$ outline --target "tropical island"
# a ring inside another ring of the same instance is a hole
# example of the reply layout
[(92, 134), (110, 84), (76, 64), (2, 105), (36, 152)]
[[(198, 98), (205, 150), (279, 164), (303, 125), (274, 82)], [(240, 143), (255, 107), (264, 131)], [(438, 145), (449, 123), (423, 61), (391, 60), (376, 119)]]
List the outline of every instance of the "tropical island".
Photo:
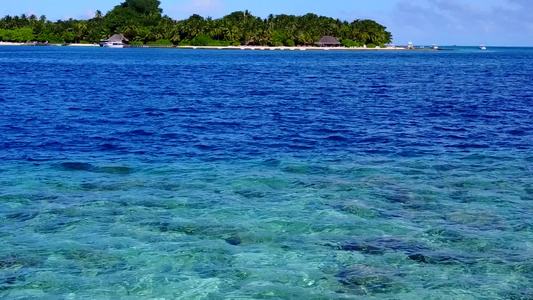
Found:
[(195, 14), (184, 20), (175, 20), (163, 14), (159, 0), (126, 0), (105, 14), (98, 10), (94, 17), (88, 20), (79, 20), (71, 19), (52, 22), (44, 16), (38, 17), (34, 15), (4, 16), (0, 21), (0, 41), (21, 43), (32, 42), (56, 44), (74, 43), (79, 44), (94, 44), (106, 39), (115, 34), (121, 34), (133, 45), (220, 46), (313, 46), (324, 36), (336, 37), (344, 47), (383, 47), (392, 40), (392, 34), (382, 25), (372, 20), (356, 20), (350, 22), (309, 13), (303, 16), (285, 15), (270, 15), (264, 19), (253, 15), (248, 11), (234, 12), (219, 19), (207, 18)]

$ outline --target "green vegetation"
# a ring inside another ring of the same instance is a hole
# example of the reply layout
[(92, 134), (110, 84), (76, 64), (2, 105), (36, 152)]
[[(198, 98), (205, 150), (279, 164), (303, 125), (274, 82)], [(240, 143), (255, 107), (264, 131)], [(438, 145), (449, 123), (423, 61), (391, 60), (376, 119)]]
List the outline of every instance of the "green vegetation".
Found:
[(22, 42), (31, 41), (35, 39), (35, 37), (31, 28), (22, 28), (18, 29), (10, 30), (0, 29), (0, 39), (1, 41)]
[(349, 39), (346, 39), (342, 40), (342, 45), (346, 47), (361, 47), (365, 44), (363, 42), (359, 42), (350, 40)]
[[(203, 33), (200, 33), (195, 37), (191, 40), (189, 44), (193, 46), (229, 46), (231, 42), (225, 41), (215, 40), (211, 37)], [(182, 42), (187, 43), (187, 39)]]
[(6, 16), (0, 19), (0, 41), (22, 42), (33, 41), (56, 43), (95, 43), (107, 38), (115, 33), (121, 33), (134, 44), (177, 45), (212, 46), (245, 45), (282, 46), (313, 45), (324, 35), (336, 36), (347, 47), (360, 46), (366, 44), (382, 45), (391, 42), (392, 36), (385, 27), (371, 20), (357, 20), (349, 22), (313, 14), (307, 14), (303, 16), (283, 15), (271, 15), (264, 19), (254, 16), (248, 11), (232, 13), (220, 19), (204, 18), (198, 15), (192, 15), (189, 19), (177, 21), (163, 14), (158, 0), (127, 0), (103, 15), (99, 10), (91, 20), (70, 20), (51, 22), (44, 16), (38, 18), (34, 15)]

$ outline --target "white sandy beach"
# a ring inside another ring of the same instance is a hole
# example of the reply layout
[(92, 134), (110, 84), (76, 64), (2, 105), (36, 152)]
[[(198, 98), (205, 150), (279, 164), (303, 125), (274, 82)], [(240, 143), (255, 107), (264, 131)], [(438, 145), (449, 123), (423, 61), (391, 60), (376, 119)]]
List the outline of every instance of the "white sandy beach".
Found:
[[(280, 47), (260, 46), (163, 46), (141, 45), (135, 45), (131, 48), (166, 48), (189, 49), (195, 49), (218, 50), (265, 50), (288, 51), (380, 51), (403, 50), (411, 50), (404, 47), (396, 47), (376, 48), (354, 47), (350, 48), (344, 47), (318, 47), (310, 46), (306, 47), (304, 46), (294, 47), (278, 46)], [(413, 50), (424, 50), (424, 49), (415, 49)], [(431, 49), (425, 49), (426, 51)]]
[(76, 47), (100, 47), (100, 45), (96, 44), (68, 44), (65, 46)]
[(0, 46), (20, 46), (24, 45), (24, 43), (20, 43), (4, 42), (0, 42)]
[[(43, 44), (29, 43), (24, 43), (4, 42), (0, 42), (0, 46), (30, 46), (41, 45)], [(64, 46), (79, 47), (99, 47), (99, 45), (97, 44), (64, 44)], [(63, 44), (47, 44), (45, 45), (56, 46), (63, 46)]]
[(369, 51), (392, 50), (407, 50), (406, 48), (398, 47), (376, 48), (355, 47), (351, 48), (343, 47), (326, 47), (304, 46), (292, 47), (280, 46), (276, 47), (264, 46), (230, 46), (226, 47), (206, 46), (179, 46), (176, 48), (189, 49), (220, 49), (243, 50), (269, 50), (292, 51), (329, 51), (350, 50)]

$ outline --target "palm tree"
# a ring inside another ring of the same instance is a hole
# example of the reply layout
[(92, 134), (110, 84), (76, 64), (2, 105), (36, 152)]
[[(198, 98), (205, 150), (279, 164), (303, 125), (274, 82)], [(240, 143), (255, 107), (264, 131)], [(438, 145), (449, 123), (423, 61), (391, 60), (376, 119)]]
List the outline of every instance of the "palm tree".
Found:
[(22, 14), (20, 18), (19, 28), (26, 27), (28, 26), (29, 22), (28, 18), (27, 18), (26, 14)]
[(87, 22), (85, 21), (81, 21), (74, 24), (74, 32), (76, 36), (75, 41), (76, 43), (80, 43), (83, 40), (87, 33)]
[(169, 36), (170, 41), (175, 44), (178, 44), (181, 40), (179, 24), (174, 24), (171, 29)]

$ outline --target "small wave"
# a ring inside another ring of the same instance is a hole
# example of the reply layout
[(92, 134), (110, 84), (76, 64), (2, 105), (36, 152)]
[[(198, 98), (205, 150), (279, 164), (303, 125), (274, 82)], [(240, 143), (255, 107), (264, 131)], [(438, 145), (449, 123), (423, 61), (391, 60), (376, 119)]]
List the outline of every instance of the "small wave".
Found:
[(467, 137), (455, 135), (449, 135), (445, 136), (446, 138), (455, 139), (463, 140), (468, 139)]
[(346, 141), (349, 139), (345, 137), (340, 135), (331, 135), (333, 136), (329, 136), (325, 139), (329, 140), (336, 141)]
[(483, 149), (490, 148), (490, 145), (480, 144), (457, 144), (453, 145), (447, 145), (444, 147), (451, 148), (455, 148), (466, 149), (470, 148), (477, 149)]
[(400, 151), (396, 153), (397, 156), (404, 157), (416, 157), (423, 156), (424, 154), (420, 152), (416, 151)]
[(498, 115), (484, 115), (481, 117), (488, 119), (498, 119), (503, 118), (502, 116)]
[(73, 127), (67, 124), (58, 124), (60, 125), (56, 125), (54, 129), (61, 130), (69, 130), (73, 128)]
[(27, 156), (26, 161), (31, 162), (41, 162), (48, 161), (51, 159), (45, 158), (38, 158), (28, 157)]
[(457, 128), (443, 127), (435, 126), (434, 129), (439, 130), (445, 131), (462, 132), (467, 132), (468, 130), (464, 128)]
[(340, 133), (348, 133), (351, 131), (347, 129), (340, 129), (334, 128), (336, 129), (323, 128), (319, 128), (315, 130), (316, 132), (316, 134), (320, 134), (327, 135), (325, 134), (337, 135)]
[(57, 147), (61, 147), (65, 146), (65, 144), (58, 142), (45, 142), (40, 144), (39, 143), (38, 147), (46, 148), (50, 147), (52, 148)]
[(141, 136), (149, 136), (153, 135), (153, 133), (144, 131), (145, 130), (135, 130), (131, 131), (123, 132), (122, 134), (130, 135)]
[(298, 145), (289, 145), (289, 148), (299, 150), (310, 150), (316, 148), (312, 146)]
[(113, 150), (119, 149), (123, 148), (119, 146), (114, 144), (106, 143), (101, 145), (100, 144), (100, 149), (103, 150)]
[(383, 137), (370, 137), (368, 138), (364, 138), (359, 140), (358, 142), (361, 143), (389, 143), (391, 140), (389, 138)]
[(377, 88), (381, 89), (385, 88), (389, 88), (389, 86), (387, 85), (383, 85), (378, 84), (374, 85), (371, 85), (370, 88), (375, 89), (379, 89)]
[(425, 116), (429, 117), (436, 118), (444, 117), (448, 117), (452, 116), (451, 114), (447, 113), (433, 112), (434, 113), (429, 113)]
[(161, 134), (161, 137), (167, 139), (177, 139), (181, 137), (182, 135), (175, 133), (168, 133), (164, 134)]
[(18, 221), (19, 222), (24, 222), (33, 219), (37, 217), (39, 213), (37, 212), (16, 212), (18, 213), (13, 213), (9, 215), (7, 215), (7, 218)]
[(192, 125), (184, 125), (184, 128), (191, 129), (203, 130), (207, 130), (212, 129), (205, 126), (199, 125), (194, 125), (190, 124)]
[(370, 149), (362, 151), (365, 153), (372, 154), (376, 154), (385, 155), (393, 153), (393, 150), (381, 149)]
[(519, 130), (511, 130), (506, 133), (513, 135), (514, 136), (525, 136), (529, 134), (526, 131), (518, 129)]
[(393, 110), (389, 113), (392, 115), (405, 115), (406, 113), (405, 111), (397, 110)]
[(165, 113), (159, 112), (148, 112), (144, 114), (147, 116), (155, 116), (153, 117), (161, 116), (165, 116)]
[(198, 144), (196, 145), (195, 146), (195, 147), (201, 150), (212, 150), (216, 148), (216, 147), (211, 146), (203, 144)]
[(249, 93), (251, 94), (249, 95), (256, 96), (266, 96), (272, 93), (269, 91), (253, 91)]
[(220, 126), (237, 127), (242, 126), (242, 124), (237, 122), (228, 122), (223, 121), (219, 122), (209, 122), (208, 124), (212, 126)]

